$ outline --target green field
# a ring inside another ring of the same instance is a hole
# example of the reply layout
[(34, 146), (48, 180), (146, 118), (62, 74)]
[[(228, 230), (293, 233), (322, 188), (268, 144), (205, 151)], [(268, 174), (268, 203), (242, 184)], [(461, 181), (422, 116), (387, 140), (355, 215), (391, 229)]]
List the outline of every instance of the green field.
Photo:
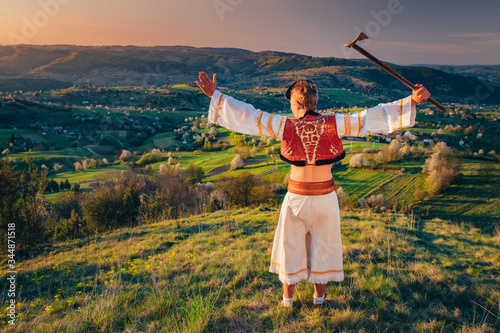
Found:
[(424, 176), (421, 174), (406, 174), (400, 176), (396, 178), (392, 181), (386, 184), (380, 191), (384, 194), (384, 199), (390, 208), (397, 207), (400, 209), (408, 206), (412, 204), (415, 200), (415, 193), (420, 190), (423, 190), (424, 180)]
[(21, 169), (26, 167), (28, 165), (24, 162), (26, 155), (34, 163), (39, 167), (43, 165), (47, 165), (47, 168), (52, 169), (55, 163), (59, 163), (66, 166), (68, 168), (73, 168), (73, 163), (81, 160), (86, 157), (91, 158), (94, 154), (89, 151), (90, 150), (81, 147), (76, 148), (69, 148), (61, 150), (51, 151), (36, 151), (26, 152), (8, 155), (16, 159), (16, 165)]
[(58, 173), (47, 178), (52, 179), (58, 182), (68, 180), (71, 184), (91, 181), (105, 178), (108, 173), (126, 169), (126, 167), (122, 165), (111, 165), (106, 167), (93, 169), (85, 171), (70, 171)]
[[(5, 303), (0, 316), (1, 331), (8, 332), (267, 332), (494, 332), (498, 327), (497, 310), (500, 297), (500, 283), (497, 277), (500, 266), (499, 236), (493, 237), (440, 220), (415, 221), (398, 214), (367, 211), (341, 212), (345, 280), (339, 283), (329, 283), (326, 290), (327, 302), (323, 309), (314, 309), (312, 305), (313, 285), (303, 282), (297, 284), (293, 309), (280, 308), (276, 303), (282, 296), (282, 288), (277, 276), (268, 272), (270, 252), (278, 215), (278, 210), (263, 212), (257, 209), (220, 212), (104, 233), (94, 237), (56, 244), (45, 251), (17, 263), (16, 285), (23, 292), (18, 295), (16, 326), (8, 328)], [(6, 281), (7, 267), (3, 265), (0, 280)]]
[(194, 87), (190, 85), (186, 84), (173, 84), (175, 85), (171, 85), (170, 88), (179, 90), (190, 91), (200, 91), (200, 88), (198, 87)]
[(335, 169), (332, 171), (336, 184), (336, 188), (341, 187), (349, 196), (356, 195), (361, 198), (370, 194), (384, 184), (398, 176), (395, 173), (369, 170), (347, 169), (344, 165)]
[(454, 184), (444, 192), (436, 196), (429, 200), (424, 201), (414, 206), (414, 208), (422, 213), (428, 211), (430, 216), (438, 216), (458, 223), (465, 222), (471, 223), (476, 226), (488, 232), (493, 232), (496, 228), (500, 228), (500, 198), (499, 194), (500, 174), (500, 165), (494, 164), (495, 170), (488, 182), (483, 181), (479, 174), (479, 169), (482, 163), (469, 160), (462, 165), (463, 178)]

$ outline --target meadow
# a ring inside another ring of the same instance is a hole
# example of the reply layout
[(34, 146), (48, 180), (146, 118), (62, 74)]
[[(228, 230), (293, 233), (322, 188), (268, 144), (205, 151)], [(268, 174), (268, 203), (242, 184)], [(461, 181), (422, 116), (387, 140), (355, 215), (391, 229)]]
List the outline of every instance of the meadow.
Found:
[[(17, 272), (18, 286), (21, 292), (18, 302), (18, 315), (15, 327), (7, 327), (5, 312), (1, 313), (1, 332), (312, 332), (494, 332), (499, 329), (500, 271), (500, 232), (493, 236), (486, 235), (478, 229), (437, 219), (423, 220), (395, 213), (370, 210), (341, 212), (345, 280), (327, 285), (327, 302), (325, 308), (315, 309), (312, 305), (313, 285), (303, 282), (297, 284), (293, 309), (278, 307), (277, 302), (282, 296), (281, 284), (275, 275), (268, 272), (271, 245), (278, 216), (278, 208), (264, 211), (260, 208), (225, 211), (108, 232), (93, 237), (55, 244), (44, 251), (18, 263)], [(2, 285), (6, 283), (5, 274), (1, 277)]]

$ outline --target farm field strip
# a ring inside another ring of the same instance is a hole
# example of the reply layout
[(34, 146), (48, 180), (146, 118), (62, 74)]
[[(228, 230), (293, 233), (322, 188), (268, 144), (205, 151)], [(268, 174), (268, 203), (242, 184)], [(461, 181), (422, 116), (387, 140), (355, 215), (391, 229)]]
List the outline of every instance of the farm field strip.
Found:
[(380, 171), (352, 169), (345, 172), (333, 172), (336, 183), (336, 187), (342, 187), (345, 193), (351, 196), (355, 194), (360, 198), (371, 192), (371, 191), (397, 176), (395, 173)]

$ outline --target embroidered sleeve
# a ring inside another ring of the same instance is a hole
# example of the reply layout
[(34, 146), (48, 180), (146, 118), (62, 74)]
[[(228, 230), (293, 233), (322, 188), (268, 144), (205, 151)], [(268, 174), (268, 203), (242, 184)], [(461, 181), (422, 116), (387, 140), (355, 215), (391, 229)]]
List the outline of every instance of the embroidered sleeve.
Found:
[(216, 90), (212, 97), (209, 109), (208, 121), (224, 127), (236, 132), (250, 135), (269, 136), (281, 140), (283, 135), (284, 125), (286, 120), (285, 116), (275, 115), (256, 109), (250, 104), (239, 101)]
[(411, 95), (405, 98), (391, 103), (381, 104), (369, 109), (364, 110), (360, 112), (351, 114), (336, 114), (337, 129), (339, 137), (348, 136), (365, 136), (377, 133), (382, 133), (387, 134), (396, 131), (400, 129), (414, 126), (416, 114), (416, 107), (411, 105)]

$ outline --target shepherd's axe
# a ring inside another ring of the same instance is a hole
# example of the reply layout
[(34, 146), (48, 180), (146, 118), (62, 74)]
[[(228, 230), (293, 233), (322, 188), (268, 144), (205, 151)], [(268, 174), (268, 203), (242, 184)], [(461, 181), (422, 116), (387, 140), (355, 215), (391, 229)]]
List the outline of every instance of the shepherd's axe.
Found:
[[(371, 60), (376, 64), (399, 80), (400, 81), (413, 90), (415, 90), (415, 85), (410, 82), (399, 74), (380, 61), (368, 52), (362, 48), (356, 42), (360, 41), (370, 38), (366, 35), (362, 31), (354, 40), (345, 45), (345, 47), (352, 48), (359, 52), (366, 57)], [(432, 103), (436, 106), (443, 111), (448, 112), (446, 108), (438, 102), (432, 98), (429, 98), (428, 101)]]

